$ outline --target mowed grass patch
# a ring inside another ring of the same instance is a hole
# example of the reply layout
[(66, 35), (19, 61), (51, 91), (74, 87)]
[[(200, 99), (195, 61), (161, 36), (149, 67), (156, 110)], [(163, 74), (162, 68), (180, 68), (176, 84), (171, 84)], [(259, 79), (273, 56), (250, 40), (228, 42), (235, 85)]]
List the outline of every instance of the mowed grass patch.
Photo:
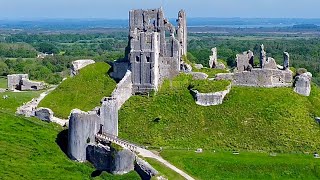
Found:
[(110, 65), (100, 62), (88, 66), (80, 70), (79, 75), (69, 78), (61, 83), (58, 88), (49, 94), (39, 105), (41, 107), (46, 107), (52, 109), (56, 116), (62, 118), (67, 118), (72, 110), (76, 108), (80, 109), (84, 111), (88, 111), (100, 105), (101, 99), (106, 96), (110, 96), (116, 86), (116, 82), (112, 79), (111, 79), (107, 73), (110, 69)]
[(190, 87), (191, 89), (199, 91), (201, 93), (212, 93), (226, 90), (227, 88), (231, 83), (232, 82), (224, 80), (220, 81), (206, 80), (208, 79), (204, 80), (196, 80), (192, 81)]
[(202, 153), (195, 153), (194, 151), (172, 150), (164, 150), (161, 154), (164, 158), (183, 170), (190, 175), (196, 178), (205, 180), (210, 179), (253, 179), (251, 180), (260, 179), (319, 179), (320, 177), (320, 160), (313, 158), (312, 154), (308, 155), (300, 154), (276, 154), (276, 156), (271, 156), (265, 153), (242, 152), (238, 155), (235, 155), (230, 152), (221, 152), (205, 151)]
[(196, 72), (202, 72), (207, 74), (209, 78), (213, 78), (217, 75), (215, 74), (222, 73), (228, 73), (228, 72), (227, 70), (217, 69), (208, 68), (204, 67), (205, 68), (199, 69), (193, 68), (193, 71)]
[[(194, 100), (188, 89), (190, 82), (189, 77), (182, 75), (171, 81), (165, 81), (160, 90), (155, 96), (134, 96), (127, 101), (119, 112), (119, 136), (133, 142), (149, 146), (173, 148), (196, 148), (211, 149), (234, 150), (245, 150), (273, 152), (303, 152), (307, 151), (312, 152), (317, 151), (320, 146), (320, 128), (314, 119), (315, 115), (320, 116), (319, 112), (316, 108), (320, 103), (318, 96), (306, 97), (297, 94), (290, 88), (263, 88), (241, 87), (233, 87), (222, 105), (206, 107), (196, 105)], [(315, 86), (312, 90), (314, 94), (319, 93), (319, 88)]]
[(5, 89), (7, 89), (7, 78), (4, 77), (0, 77), (0, 88)]
[[(43, 91), (28, 91), (24, 92), (8, 92), (0, 93), (0, 110), (9, 112), (14, 113), (15, 113), (18, 107), (23, 105), (23, 103), (26, 103), (32, 100), (32, 98), (35, 98), (39, 96)], [(9, 98), (5, 99), (2, 97), (7, 95), (8, 97)]]

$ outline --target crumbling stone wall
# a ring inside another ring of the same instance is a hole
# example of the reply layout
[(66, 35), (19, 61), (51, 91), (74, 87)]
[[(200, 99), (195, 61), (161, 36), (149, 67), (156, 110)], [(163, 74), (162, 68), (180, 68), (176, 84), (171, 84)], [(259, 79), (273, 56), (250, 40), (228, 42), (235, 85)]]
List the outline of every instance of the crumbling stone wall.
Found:
[(45, 83), (41, 82), (37, 82), (29, 80), (29, 78), (28, 74), (13, 74), (7, 76), (8, 84), (8, 90), (12, 90), (10, 91), (17, 90), (25, 91), (28, 90), (40, 90), (45, 88), (46, 87)]
[(226, 66), (222, 63), (218, 62), (217, 53), (217, 49), (216, 47), (211, 49), (212, 53), (212, 54), (209, 58), (209, 66), (210, 68), (221, 69), (226, 69)]
[(253, 69), (250, 71), (245, 71), (237, 73), (234, 73), (234, 82), (233, 80), (234, 85), (244, 86), (261, 87), (289, 87), (292, 85), (292, 81), (293, 75), (292, 77), (292, 72), (288, 70), (286, 71), (279, 70), (273, 69)]
[(72, 62), (71, 70), (70, 75), (72, 76), (76, 76), (79, 72), (79, 70), (91, 64), (93, 64), (96, 62), (93, 60), (87, 59), (85, 60), (77, 60)]
[(132, 75), (131, 71), (128, 70), (123, 78), (117, 85), (116, 89), (113, 91), (112, 96), (112, 97), (116, 99), (117, 103), (117, 109), (120, 110), (121, 106), (131, 97), (133, 92), (132, 87), (132, 83), (131, 78), (132, 80)]
[(311, 92), (311, 86), (312, 74), (309, 72), (308, 72), (300, 75), (295, 78), (294, 87), (294, 91), (299, 94), (305, 96), (309, 96)]
[(237, 71), (240, 72), (247, 71), (251, 69), (252, 69), (253, 65), (253, 58), (254, 60), (253, 52), (249, 50), (249, 51), (241, 53), (243, 54), (238, 54), (236, 55)]
[[(134, 10), (130, 11), (130, 52), (128, 56), (131, 66), (132, 73), (133, 91), (135, 93), (143, 93), (158, 89), (158, 87), (165, 78), (171, 78), (177, 75), (180, 70), (180, 63), (181, 57), (187, 52), (187, 43), (186, 16), (185, 11), (180, 11), (178, 15), (178, 28), (176, 29), (164, 16), (162, 9), (142, 10)], [(166, 37), (167, 33), (170, 34), (169, 38)], [(178, 37), (174, 37), (176, 33)]]
[(196, 90), (191, 90), (191, 92), (195, 99), (196, 103), (197, 104), (203, 106), (207, 106), (218, 105), (222, 104), (225, 97), (230, 91), (231, 89), (231, 84), (225, 89), (227, 90), (217, 92), (207, 93), (203, 93), (199, 92)]
[(90, 143), (95, 142), (95, 136), (98, 132), (110, 134), (118, 137), (118, 110), (117, 101), (113, 98), (104, 98), (101, 103), (103, 104), (100, 108), (96, 108), (92, 111), (86, 112), (76, 109), (71, 112), (69, 120), (69, 130), (68, 149), (68, 153), (71, 158), (80, 162), (82, 162), (86, 160), (85, 152), (87, 147)]

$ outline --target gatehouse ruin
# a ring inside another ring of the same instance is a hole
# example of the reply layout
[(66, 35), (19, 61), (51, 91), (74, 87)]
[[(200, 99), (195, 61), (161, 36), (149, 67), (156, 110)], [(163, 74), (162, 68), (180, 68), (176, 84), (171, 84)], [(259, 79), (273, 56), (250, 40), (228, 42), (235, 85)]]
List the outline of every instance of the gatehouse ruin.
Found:
[(45, 83), (41, 82), (38, 82), (29, 80), (29, 78), (28, 74), (13, 74), (7, 76), (8, 86), (8, 90), (12, 91), (17, 90), (23, 91), (32, 90), (41, 90), (45, 88), (47, 88), (46, 87)]

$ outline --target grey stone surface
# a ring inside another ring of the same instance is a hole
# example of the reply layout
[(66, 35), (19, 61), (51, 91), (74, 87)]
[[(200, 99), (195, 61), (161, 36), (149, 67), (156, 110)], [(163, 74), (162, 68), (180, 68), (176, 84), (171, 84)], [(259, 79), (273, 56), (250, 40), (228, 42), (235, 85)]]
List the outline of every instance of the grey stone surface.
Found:
[(140, 175), (143, 180), (146, 179), (151, 179), (153, 177), (158, 175), (160, 173), (152, 167), (149, 163), (138, 157), (136, 157), (135, 171)]
[(265, 63), (267, 59), (267, 58), (264, 45), (262, 44), (260, 47), (260, 67), (263, 68), (264, 68)]
[(99, 130), (100, 118), (97, 114), (96, 112), (84, 112), (80, 110), (76, 109), (71, 112), (71, 113), (69, 121), (68, 142), (68, 154), (71, 159), (76, 160), (80, 162), (83, 162), (87, 160), (86, 157), (86, 151), (89, 144), (94, 142), (95, 140), (95, 134), (97, 134)]
[(115, 63), (114, 61), (112, 65), (113, 69), (113, 72), (110, 74), (112, 78), (117, 79), (115, 80), (119, 80), (123, 79), (123, 78), (129, 69), (130, 65), (128, 61), (115, 61)]
[(17, 90), (25, 91), (30, 90), (40, 90), (46, 88), (46, 84), (42, 82), (38, 82), (29, 80), (28, 74), (13, 74), (7, 76), (8, 84), (8, 90), (12, 91)]
[(73, 76), (77, 75), (79, 72), (79, 70), (91, 64), (93, 64), (96, 62), (93, 60), (89, 59), (86, 59), (82, 60), (77, 60), (72, 62), (71, 70), (70, 75)]
[(133, 92), (132, 87), (132, 83), (131, 78), (132, 80), (132, 75), (131, 71), (128, 70), (123, 78), (117, 85), (116, 89), (113, 91), (112, 96), (113, 97), (115, 98), (117, 102), (117, 107), (119, 111), (120, 109), (125, 102), (132, 96)]
[(244, 52), (242, 54), (238, 54), (236, 55), (237, 71), (238, 72), (248, 71), (248, 70), (252, 69), (253, 65), (250, 63), (253, 63), (253, 59), (254, 57), (252, 51), (248, 50), (250, 51)]
[(311, 91), (311, 86), (312, 74), (308, 72), (306, 73), (304, 73), (300, 75), (295, 78), (294, 87), (294, 91), (299, 94), (305, 96), (309, 96)]
[(208, 78), (208, 75), (206, 73), (198, 72), (190, 72), (192, 73), (188, 73), (192, 75), (194, 81), (195, 80), (203, 80)]
[[(132, 73), (133, 93), (142, 93), (149, 92), (153, 90), (157, 90), (162, 81), (167, 78), (172, 78), (179, 74), (181, 57), (187, 52), (187, 43), (186, 15), (184, 11), (180, 11), (178, 15), (178, 27), (176, 31), (175, 27), (164, 17), (163, 9), (144, 10), (134, 10), (130, 11), (130, 52), (128, 56), (131, 66)], [(168, 33), (171, 37), (166, 37)], [(177, 38), (174, 36), (177, 32)]]
[(196, 90), (191, 90), (193, 96), (194, 96), (196, 103), (197, 104), (203, 106), (209, 106), (218, 105), (222, 104), (225, 97), (230, 91), (231, 89), (231, 83), (227, 88), (226, 86), (226, 90), (217, 92), (207, 93), (203, 93), (199, 92)]
[(228, 80), (233, 81), (234, 79), (234, 73), (218, 73), (217, 75), (216, 73), (215, 80)]
[(292, 78), (293, 80), (292, 72), (289, 70), (284, 70), (286, 71), (274, 69), (262, 69), (256, 68), (258, 69), (253, 69), (250, 71), (246, 71), (235, 73), (234, 74), (234, 85), (244, 86), (261, 87), (288, 87), (292, 86)]
[(197, 69), (202, 69), (203, 67), (203, 65), (201, 64), (196, 64), (193, 66)]
[(104, 98), (102, 101), (102, 105), (99, 113), (101, 120), (100, 124), (104, 125), (103, 126), (102, 132), (104, 133), (111, 134), (117, 136), (118, 136), (118, 104), (116, 98)]
[(44, 121), (52, 122), (51, 121), (53, 120), (54, 114), (52, 110), (48, 108), (38, 108), (35, 112), (35, 117), (36, 117)]
[(284, 52), (283, 54), (284, 58), (283, 67), (284, 70), (288, 69), (290, 64), (289, 65), (290, 61), (290, 56), (288, 52)]
[(209, 67), (211, 68), (215, 68), (218, 62), (217, 55), (217, 48), (216, 47), (211, 49), (212, 53), (212, 54), (209, 58)]
[(263, 68), (270, 69), (278, 69), (277, 66), (276, 62), (273, 58), (269, 57), (268, 56), (267, 60), (266, 60)]
[(209, 58), (209, 66), (210, 68), (221, 69), (226, 69), (226, 67), (223, 63), (219, 62), (218, 63), (217, 53), (217, 49), (216, 47), (211, 49), (212, 53), (212, 54)]
[(112, 171), (113, 163), (113, 159), (112, 152), (109, 146), (105, 146), (98, 144), (99, 145), (93, 144), (89, 144), (87, 147), (86, 151), (87, 155), (87, 159), (90, 163), (94, 164), (93, 165), (97, 170), (110, 172)]
[(134, 170), (135, 154), (129, 150), (125, 149), (122, 150), (117, 152), (113, 152), (116, 153), (113, 155), (114, 157), (112, 172), (114, 174), (122, 175), (123, 174), (129, 173), (129, 172)]

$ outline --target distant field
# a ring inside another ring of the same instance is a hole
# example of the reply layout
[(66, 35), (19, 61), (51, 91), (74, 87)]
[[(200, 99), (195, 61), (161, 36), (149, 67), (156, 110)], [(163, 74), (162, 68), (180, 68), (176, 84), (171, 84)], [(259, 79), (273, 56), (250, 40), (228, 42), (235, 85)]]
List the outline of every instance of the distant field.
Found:
[(276, 154), (276, 156), (271, 156), (265, 153), (260, 153), (242, 152), (238, 155), (233, 155), (232, 152), (220, 152), (206, 151), (198, 154), (193, 151), (170, 150), (166, 150), (161, 153), (163, 157), (195, 178), (200, 180), (217, 179), (225, 180), (238, 179), (264, 180), (275, 179), (320, 179), (320, 159), (314, 159), (312, 154), (307, 155), (299, 154)]
[(7, 87), (7, 81), (6, 77), (0, 77), (0, 88), (6, 89)]

